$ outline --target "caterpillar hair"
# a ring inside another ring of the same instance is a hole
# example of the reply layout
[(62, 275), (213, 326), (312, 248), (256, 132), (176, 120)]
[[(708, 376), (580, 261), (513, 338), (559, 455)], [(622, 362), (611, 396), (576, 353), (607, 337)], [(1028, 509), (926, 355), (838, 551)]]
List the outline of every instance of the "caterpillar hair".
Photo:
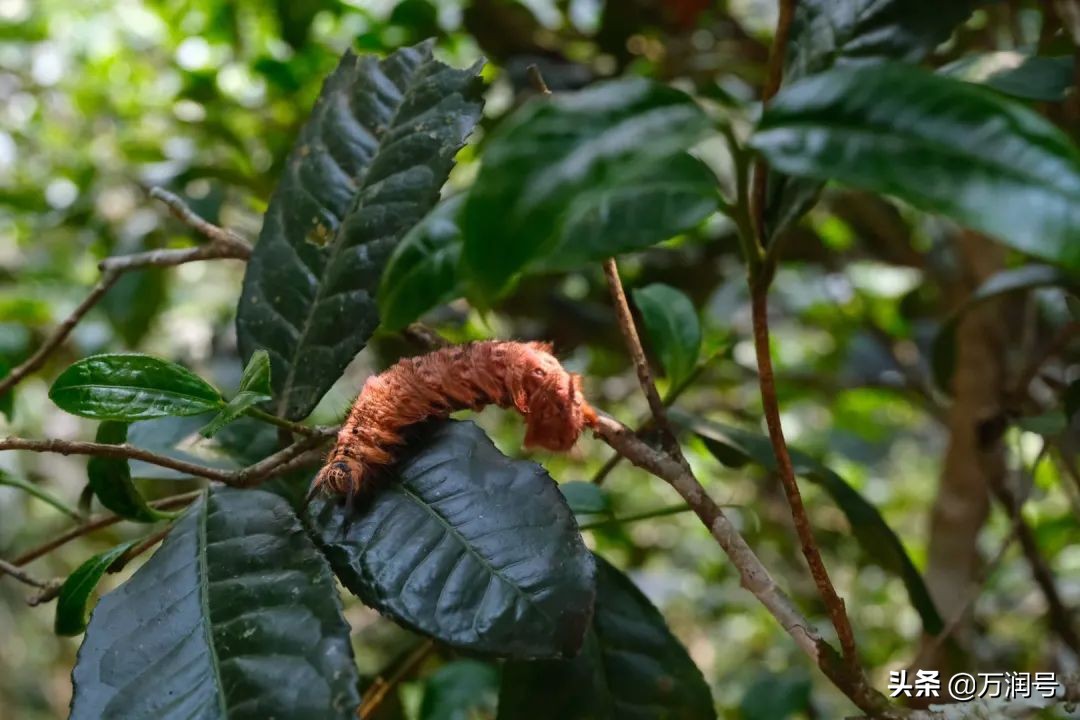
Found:
[(404, 443), (403, 432), (410, 426), (431, 418), (444, 418), (454, 411), (465, 409), (479, 410), (489, 404), (516, 409), (526, 420), (524, 446), (559, 451), (570, 450), (586, 426), (596, 426), (597, 414), (583, 397), (580, 376), (566, 371), (554, 356), (549, 343), (484, 341), (440, 349), (425, 355), (403, 359), (379, 375), (368, 378), (337, 437), (336, 445), (313, 483), (312, 493), (323, 490), (351, 497), (371, 490), (378, 471), (394, 461), (394, 451)]

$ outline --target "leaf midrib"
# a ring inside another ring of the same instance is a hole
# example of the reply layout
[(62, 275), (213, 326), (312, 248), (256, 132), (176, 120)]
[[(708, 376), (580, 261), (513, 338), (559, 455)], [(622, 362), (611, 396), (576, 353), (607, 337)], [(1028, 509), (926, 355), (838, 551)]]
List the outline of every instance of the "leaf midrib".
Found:
[(212, 399), (203, 396), (189, 395), (175, 391), (158, 388), (141, 386), (86, 384), (66, 385), (56, 390), (54, 395), (61, 395), (66, 392), (76, 390), (111, 390), (129, 392), (144, 392), (155, 393), (159, 395), (188, 400), (195, 400), (205, 403), (212, 403), (216, 406), (223, 406), (224, 404), (219, 396)]

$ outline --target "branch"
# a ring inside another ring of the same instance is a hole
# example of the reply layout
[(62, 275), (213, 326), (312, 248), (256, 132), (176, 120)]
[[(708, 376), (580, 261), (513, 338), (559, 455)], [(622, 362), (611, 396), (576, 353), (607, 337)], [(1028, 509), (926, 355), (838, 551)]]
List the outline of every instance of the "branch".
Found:
[(609, 258), (603, 263), (619, 327), (634, 364), (640, 386), (647, 399), (654, 423), (660, 431), (665, 450), (683, 466), (688, 467), (668, 418), (664, 402), (658, 394), (644, 350), (632, 316), (614, 258)]
[(89, 310), (96, 305), (125, 272), (150, 266), (168, 267), (196, 261), (227, 258), (246, 259), (251, 255), (251, 247), (243, 240), (230, 231), (221, 229), (198, 216), (186, 206), (180, 198), (159, 188), (152, 188), (150, 195), (166, 203), (174, 215), (212, 240), (209, 244), (186, 249), (165, 249), (108, 258), (98, 263), (102, 276), (87, 296), (68, 317), (63, 320), (37, 351), (0, 381), (0, 395), (10, 390), (27, 376), (41, 367), (49, 356), (62, 344)]
[(27, 585), (40, 589), (45, 589), (48, 585), (45, 581), (37, 580), (16, 565), (0, 559), (0, 574), (5, 574)]
[(356, 716), (362, 720), (368, 720), (374, 716), (389, 692), (399, 684), (411, 673), (434, 651), (436, 646), (434, 640), (428, 638), (418, 646), (401, 664), (385, 682), (380, 675), (364, 693), (365, 699), (357, 711)]
[(905, 716), (905, 711), (890, 707), (886, 699), (867, 684), (861, 672), (854, 674), (842, 666), (835, 652), (794, 605), (789, 597), (778, 587), (768, 571), (731, 522), (690, 471), (672, 457), (645, 444), (632, 430), (606, 415), (600, 415), (595, 431), (596, 435), (632, 463), (669, 483), (682, 497), (703, 523), (740, 573), (741, 584), (759, 600), (803, 651), (859, 708), (872, 715), (891, 718)]

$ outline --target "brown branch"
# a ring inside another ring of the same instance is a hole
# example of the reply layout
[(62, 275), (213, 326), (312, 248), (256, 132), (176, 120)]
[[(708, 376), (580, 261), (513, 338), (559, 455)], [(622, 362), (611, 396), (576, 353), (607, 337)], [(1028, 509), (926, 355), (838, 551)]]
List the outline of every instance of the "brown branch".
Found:
[(436, 646), (434, 640), (427, 639), (414, 649), (389, 678), (383, 680), (381, 676), (376, 678), (372, 686), (365, 693), (365, 698), (355, 714), (362, 720), (368, 720), (373, 717), (391, 690), (399, 684), (423, 662), (434, 650)]
[(98, 264), (103, 275), (84, 300), (57, 327), (37, 351), (0, 381), (0, 395), (10, 390), (27, 376), (44, 365), (45, 361), (67, 338), (78, 323), (101, 299), (125, 272), (151, 266), (168, 267), (196, 261), (227, 258), (246, 259), (251, 255), (251, 247), (243, 240), (230, 231), (219, 228), (199, 217), (177, 197), (159, 188), (153, 188), (150, 194), (166, 203), (174, 214), (187, 224), (211, 239), (211, 243), (194, 248), (157, 250), (107, 258)]
[(29, 574), (22, 570), (16, 565), (0, 559), (0, 574), (8, 575), (25, 584), (36, 588), (43, 589), (47, 588), (47, 582), (35, 579)]
[(705, 491), (692, 472), (672, 457), (647, 445), (629, 428), (602, 414), (595, 429), (596, 435), (632, 463), (669, 483), (682, 497), (708, 529), (740, 574), (742, 586), (748, 590), (760, 601), (798, 645), (831, 680), (863, 711), (879, 717), (904, 717), (905, 711), (891, 707), (885, 698), (869, 686), (861, 672), (854, 674), (842, 665), (834, 651), (777, 585), (765, 567), (718, 505)]
[(665, 405), (656, 388), (648, 362), (619, 276), (617, 264), (614, 258), (609, 258), (603, 263), (619, 327), (633, 362), (641, 388), (646, 397), (656, 427), (660, 430), (665, 450), (683, 466), (688, 467), (668, 418)]
[[(16, 566), (23, 566), (47, 554), (69, 542), (77, 538), (123, 521), (124, 517), (114, 514), (105, 514), (88, 519), (85, 523), (71, 529), (35, 548), (24, 553), (11, 562)], [(198, 490), (161, 499), (148, 504), (157, 509), (171, 509), (185, 506), (200, 495), (204, 491)]]

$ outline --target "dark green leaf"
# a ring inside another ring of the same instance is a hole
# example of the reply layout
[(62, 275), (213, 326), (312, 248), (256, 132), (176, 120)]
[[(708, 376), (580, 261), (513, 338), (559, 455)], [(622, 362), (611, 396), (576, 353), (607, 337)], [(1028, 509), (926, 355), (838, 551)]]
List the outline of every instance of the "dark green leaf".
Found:
[(352, 718), (359, 702), (356, 672), (349, 638), (332, 575), (285, 500), (268, 492), (213, 488), (176, 523), (158, 552), (126, 583), (104, 597), (94, 611), (73, 673), (72, 720), (122, 718), (126, 720), (263, 719)]
[(781, 91), (768, 108), (751, 142), (774, 167), (789, 174), (825, 180), (833, 179), (874, 191), (894, 195), (924, 210), (939, 212), (998, 238), (1017, 249), (1071, 268), (1080, 268), (1080, 154), (1064, 134), (1034, 112), (978, 87), (903, 64), (839, 68), (801, 81)]
[[(9, 390), (0, 394), (0, 413), (9, 421), (13, 420), (14, 416), (14, 390)], [(0, 380), (4, 379), (11, 371), (11, 366), (0, 356)]]
[(1059, 412), (1048, 412), (1038, 415), (1019, 418), (1016, 422), (1017, 427), (1023, 430), (1047, 437), (1054, 437), (1061, 434), (1067, 427), (1067, 418)]
[[(947, 4), (931, 0), (855, 0), (848, 2), (829, 0), (804, 0), (796, 4), (786, 53), (783, 80), (787, 84), (838, 65), (871, 63), (890, 59), (917, 62), (949, 37), (953, 29), (971, 13), (972, 5), (968, 0), (951, 0)], [(814, 205), (823, 183), (818, 180), (791, 177), (773, 171), (768, 177), (766, 209), (766, 232), (769, 239), (796, 221)]]
[(983, 302), (1009, 293), (1047, 287), (1077, 288), (1077, 278), (1051, 266), (1029, 264), (996, 273), (982, 283), (953, 315), (942, 324), (931, 344), (931, 366), (936, 384), (945, 392), (950, 392), (955, 364), (955, 350), (957, 325), (962, 316), (973, 307)]
[(747, 690), (739, 706), (740, 720), (787, 720), (797, 713), (803, 713), (810, 708), (811, 681), (802, 671), (780, 675), (765, 671)]
[(471, 720), (487, 717), (494, 717), (497, 705), (499, 682), (499, 670), (493, 665), (472, 660), (460, 660), (445, 665), (427, 680), (419, 714), (420, 720)]
[(92, 557), (79, 566), (65, 581), (58, 593), (54, 627), (55, 633), (59, 635), (72, 636), (82, 633), (86, 628), (89, 597), (108, 569), (117, 559), (138, 542), (137, 540), (124, 543)]
[(939, 72), (969, 82), (983, 84), (1001, 93), (1028, 100), (1055, 102), (1063, 100), (1067, 92), (1073, 85), (1074, 58), (1067, 56), (1048, 57), (1027, 55), (1016, 51), (999, 51), (982, 53), (966, 56), (941, 68)]
[[(127, 519), (140, 522), (155, 522), (161, 519), (173, 517), (172, 513), (163, 512), (150, 507), (134, 485), (128, 461), (122, 458), (113, 458), (94, 456), (89, 459), (87, 466), (89, 485), (102, 505), (113, 512)], [(127, 439), (127, 424), (118, 422), (107, 421), (100, 423), (95, 440), (100, 443), (123, 444)]]
[(572, 511), (576, 514), (603, 514), (611, 512), (610, 501), (607, 495), (601, 487), (593, 483), (581, 481), (562, 482), (558, 486)]
[(183, 367), (158, 358), (139, 354), (102, 354), (79, 360), (62, 372), (50, 389), (49, 396), (58, 407), (72, 414), (103, 420), (131, 421), (168, 416), (194, 415), (218, 409), (224, 402), (216, 389)]
[(167, 285), (169, 273), (163, 268), (149, 267), (136, 272), (125, 273), (101, 300), (101, 306), (117, 334), (128, 348), (135, 348), (149, 331), (168, 299)]
[(461, 294), (458, 272), (462, 247), (462, 238), (458, 218), (465, 196), (459, 194), (439, 204), (429, 215), (406, 234), (387, 263), (379, 290), (378, 301), (383, 327), (388, 330), (397, 330), (417, 319), (425, 312)]
[(581, 652), (575, 659), (558, 661), (510, 662), (505, 665), (499, 703), (499, 720), (625, 720), (663, 718), (670, 720), (708, 720), (717, 717), (708, 685), (680, 642), (672, 635), (660, 613), (628, 578), (601, 558), (597, 558), (597, 601), (596, 612)]
[(200, 429), (200, 434), (208, 438), (213, 436), (225, 426), (232, 422), (256, 405), (272, 400), (269, 356), (265, 350), (257, 350), (251, 357), (243, 372), (237, 394), (219, 412), (210, 423)]
[(285, 165), (286, 169), (268, 207), (258, 243), (248, 264), (237, 319), (238, 342), (245, 358), (261, 347), (270, 353), (278, 414), (296, 420), (306, 416), (364, 345), (380, 321), (375, 299), (383, 266), (397, 243), (434, 205), (456, 154), (475, 125), (481, 111), (479, 65), (459, 71), (434, 60), (430, 41), (400, 50), (381, 60), (347, 53), (327, 82)]
[(84, 518), (78, 511), (68, 506), (65, 502), (46, 491), (38, 485), (10, 475), (0, 469), (0, 486), (6, 486), (16, 488), (44, 502), (59, 511), (81, 522)]
[(1070, 422), (1080, 410), (1080, 380), (1073, 380), (1067, 387), (1064, 393), (1063, 400), (1066, 418)]
[[(702, 182), (706, 175), (695, 161), (678, 161), (679, 185), (651, 184), (651, 173), (667, 174), (664, 168), (701, 137), (709, 122), (704, 112), (686, 94), (636, 76), (597, 84), (581, 91), (534, 99), (505, 121), (486, 146), (479, 176), (469, 192), (464, 209), (465, 242), (463, 260), (473, 287), (482, 300), (499, 295), (529, 263), (553, 256), (558, 248), (572, 249), (575, 241), (585, 242), (588, 254), (599, 252), (606, 256), (662, 241), (686, 228), (653, 224), (662, 220), (701, 218), (702, 198), (686, 189)], [(657, 207), (636, 209), (632, 217), (647, 224), (623, 239), (614, 231), (626, 226), (623, 218), (609, 214), (613, 208), (625, 210), (632, 203)], [(715, 192), (715, 180), (708, 178), (710, 192)]]
[[(800, 476), (822, 487), (836, 503), (850, 523), (853, 534), (867, 555), (882, 568), (896, 575), (903, 581), (912, 605), (921, 617), (925, 631), (936, 635), (944, 625), (920, 574), (899, 539), (875, 507), (864, 498), (840, 476), (803, 453), (793, 449), (790, 453), (795, 472)], [(753, 462), (771, 471), (775, 471), (776, 465), (771, 444), (766, 436), (698, 418), (673, 409), (672, 419), (691, 428), (705, 443), (712, 454), (725, 465), (737, 467)]]
[(696, 365), (700, 351), (702, 334), (698, 316), (689, 298), (679, 290), (665, 284), (653, 284), (633, 291), (634, 301), (640, 312), (652, 348), (657, 354), (672, 385), (678, 385), (690, 375)]
[(499, 656), (523, 658), (573, 655), (579, 648), (593, 608), (595, 565), (581, 538), (570, 509), (547, 473), (533, 462), (509, 459), (500, 454), (481, 429), (472, 423), (448, 421), (426, 427), (408, 447), (395, 469), (395, 480), (387, 483), (355, 518), (337, 498), (315, 500), (311, 507), (312, 522), (320, 544), (342, 582), (366, 603), (402, 623), (456, 647)]
[[(132, 423), (128, 429), (128, 444), (173, 458), (225, 470), (235, 470), (242, 464), (221, 453), (197, 453), (202, 440), (197, 431), (214, 417), (209, 412), (194, 416), (159, 418)], [(190, 479), (189, 475), (178, 471), (141, 461), (133, 460), (129, 462), (133, 477), (141, 479), (167, 480)], [(252, 424), (262, 427), (268, 427), (259, 421), (251, 420)], [(276, 429), (270, 428), (272, 434), (276, 445)], [(223, 432), (215, 438), (220, 445)], [(235, 427), (235, 423), (226, 428)]]

